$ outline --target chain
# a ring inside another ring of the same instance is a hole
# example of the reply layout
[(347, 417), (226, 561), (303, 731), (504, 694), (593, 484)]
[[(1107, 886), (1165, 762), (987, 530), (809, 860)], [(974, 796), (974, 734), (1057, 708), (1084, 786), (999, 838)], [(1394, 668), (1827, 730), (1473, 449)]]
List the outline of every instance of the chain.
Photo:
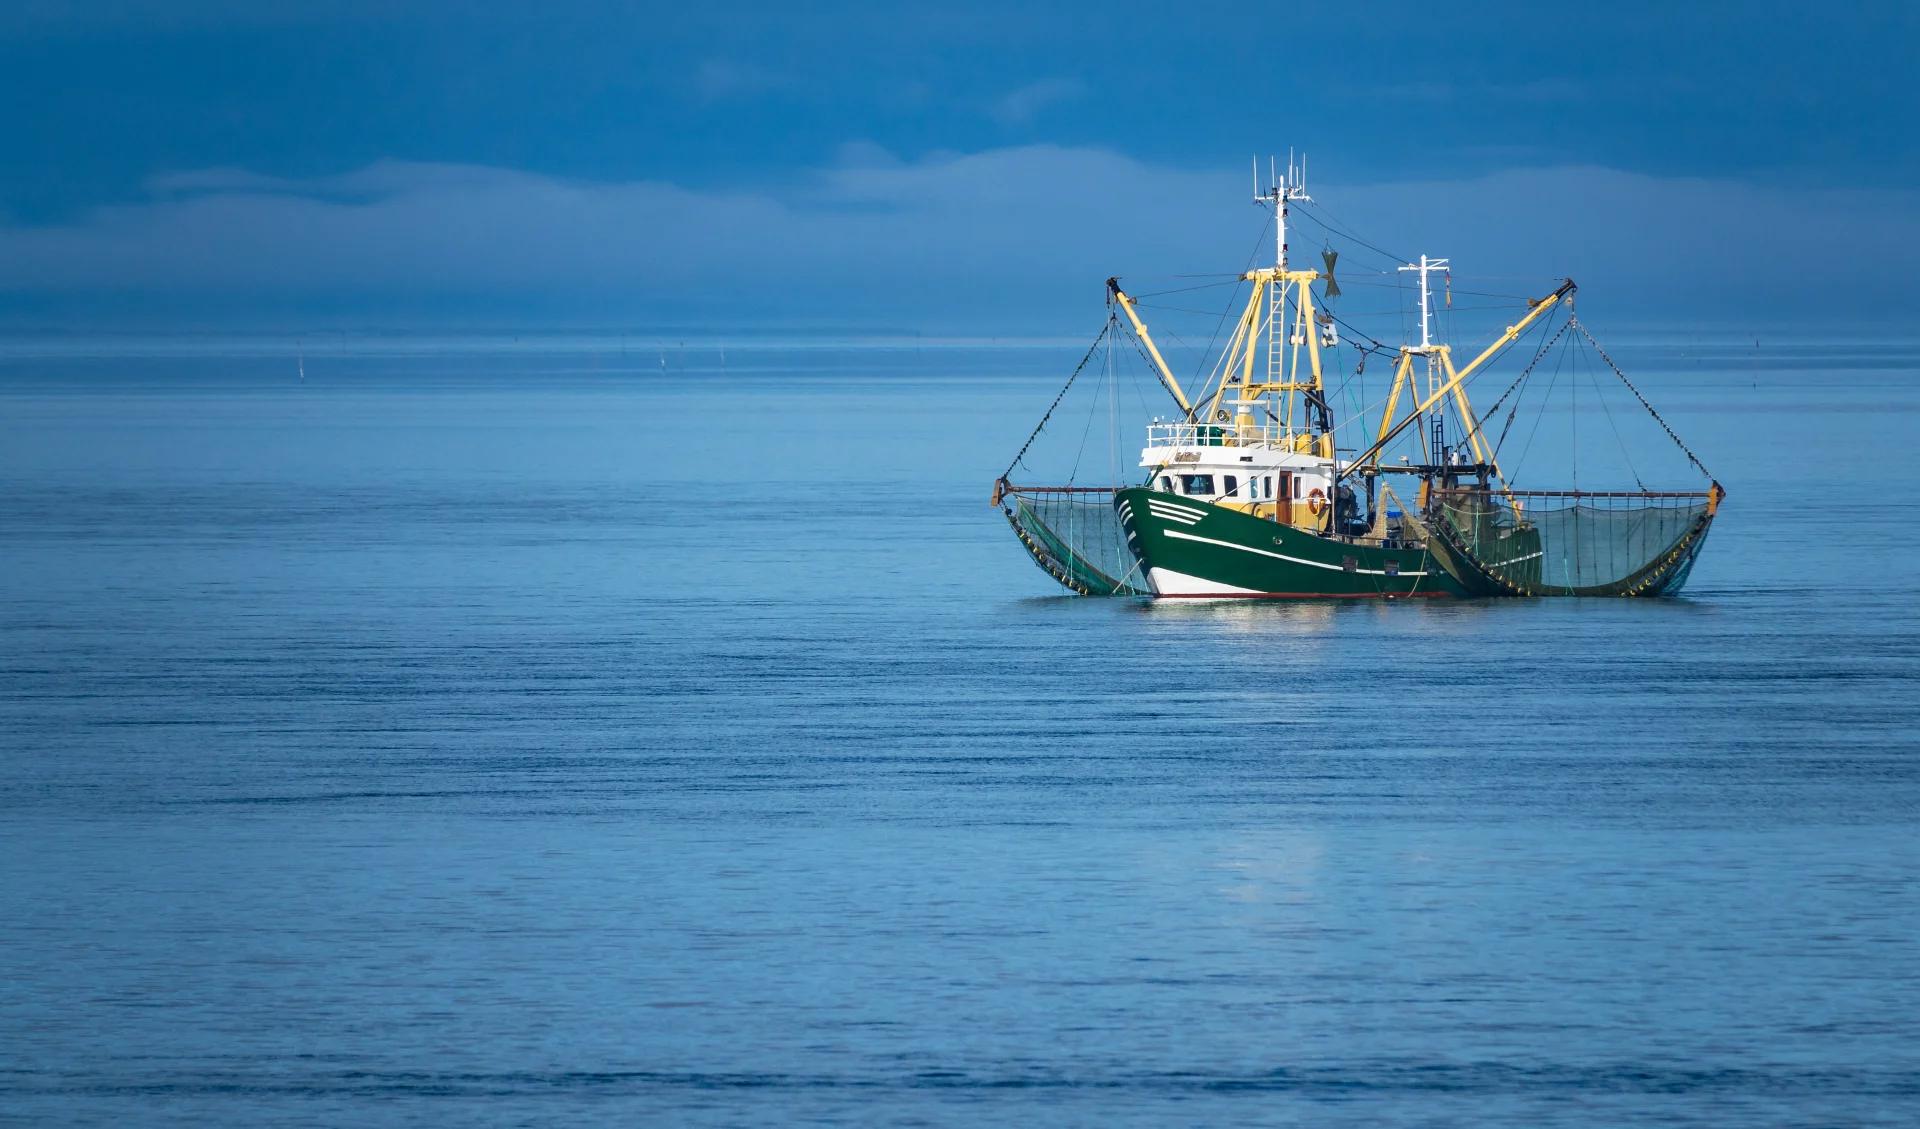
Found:
[(1493, 416), (1501, 405), (1529, 375), (1534, 368), (1558, 340), (1572, 322), (1570, 318), (1569, 323), (1564, 323), (1556, 333), (1543, 345), (1519, 376), (1484, 414), (1485, 419)]
[[(1500, 406), (1528, 377), (1533, 370), (1566, 330), (1568, 322), (1564, 324), (1543, 344), (1534, 357), (1516, 379), (1480, 418), (1485, 421), (1495, 417)], [(1506, 436), (1513, 422), (1515, 410), (1510, 412), (1508, 420), (1493, 448), (1494, 458), (1497, 462), (1498, 453), (1503, 447)], [(1477, 420), (1473, 429), (1484, 436), (1484, 429)]]
[(1686, 456), (1692, 464), (1711, 480), (1716, 481), (1711, 473), (1669, 426), (1608, 355), (1582, 324), (1578, 323), (1577, 318), (1569, 317), (1569, 324), (1577, 326), (1596, 351), (1608, 364), (1619, 378)]
[(1021, 461), (1031, 444), (1045, 427), (1053, 412), (1112, 328), (1115, 320), (1110, 316), (1106, 326), (1096, 338), (1055, 399), (1020, 449), (1002, 476), (1003, 481)]

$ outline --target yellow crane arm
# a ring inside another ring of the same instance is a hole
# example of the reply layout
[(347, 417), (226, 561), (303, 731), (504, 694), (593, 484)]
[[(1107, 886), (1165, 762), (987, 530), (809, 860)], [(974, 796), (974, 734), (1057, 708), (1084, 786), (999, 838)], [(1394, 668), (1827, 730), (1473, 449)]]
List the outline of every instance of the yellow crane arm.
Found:
[(1446, 382), (1425, 399), (1418, 402), (1406, 418), (1386, 432), (1362, 455), (1349, 463), (1350, 470), (1378, 456), (1388, 443), (1449, 394), (1480, 366), (1512, 342), (1545, 312), (1555, 307), (1562, 298), (1576, 289), (1572, 280), (1566, 280), (1550, 295), (1534, 304), (1531, 310), (1513, 326), (1508, 327), (1500, 337), (1468, 365), (1454, 372)]
[(1513, 326), (1507, 328), (1502, 336), (1465, 367), (1457, 371), (1451, 379), (1418, 407), (1417, 412), (1425, 412), (1436, 402), (1449, 393), (1476, 369), (1513, 341), (1535, 320), (1545, 312), (1551, 309), (1567, 294), (1575, 290), (1575, 285), (1570, 279), (1564, 281), (1552, 294), (1536, 303), (1526, 316)]
[(1157, 348), (1144, 324), (1135, 311), (1135, 302), (1118, 287), (1117, 279), (1111, 277), (1108, 281), (1108, 289), (1126, 314), (1136, 334), (1145, 346), (1159, 370), (1159, 374), (1183, 411), (1191, 418), (1193, 408)]

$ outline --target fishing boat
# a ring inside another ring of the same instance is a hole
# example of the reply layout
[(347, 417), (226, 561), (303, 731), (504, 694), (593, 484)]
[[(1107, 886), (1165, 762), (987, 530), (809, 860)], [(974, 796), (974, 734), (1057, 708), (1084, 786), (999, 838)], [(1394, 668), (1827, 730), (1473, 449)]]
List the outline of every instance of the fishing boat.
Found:
[[(1680, 591), (1701, 551), (1725, 491), (1608, 356), (1574, 314), (1575, 283), (1565, 279), (1514, 308), (1518, 316), (1461, 365), (1438, 330), (1434, 280), (1443, 278), (1451, 310), (1451, 261), (1423, 256), (1396, 266), (1417, 294), (1417, 333), (1392, 348), (1368, 338), (1343, 383), (1356, 410), (1339, 419), (1328, 379), (1349, 324), (1334, 314), (1336, 249), (1322, 251), (1323, 269), (1299, 269), (1289, 262), (1289, 210), (1313, 202), (1291, 160), (1262, 190), (1256, 165), (1256, 200), (1272, 213), (1274, 265), (1240, 272), (1233, 281), (1247, 290), (1226, 346), (1212, 353), (1190, 395), (1148, 328), (1139, 300), (1109, 278), (1107, 325), (991, 495), (1036, 564), (1076, 594), (1181, 599), (1318, 599), (1672, 595)], [(1564, 341), (1603, 362), (1703, 481), (1691, 489), (1650, 489), (1635, 469), (1631, 489), (1581, 489), (1578, 480), (1527, 490), (1503, 466), (1501, 456), (1531, 377)], [(1132, 481), (1044, 486), (1014, 482), (1016, 471), (1104, 342), (1110, 379), (1120, 358), (1137, 354), (1170, 404), (1149, 422)], [(1538, 339), (1534, 357), (1487, 414), (1513, 403), (1505, 425), (1493, 434), (1472, 402), (1469, 388), (1523, 342)], [(1392, 380), (1374, 412), (1350, 393), (1369, 356), (1392, 357)]]

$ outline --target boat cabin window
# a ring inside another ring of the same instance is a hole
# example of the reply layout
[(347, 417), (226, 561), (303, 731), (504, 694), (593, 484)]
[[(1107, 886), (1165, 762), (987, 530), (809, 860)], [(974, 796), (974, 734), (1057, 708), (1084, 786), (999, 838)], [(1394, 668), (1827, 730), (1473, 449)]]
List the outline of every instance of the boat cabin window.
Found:
[(1298, 476), (1293, 477), (1293, 496), (1296, 500), (1302, 497), (1302, 479)]
[(1211, 496), (1214, 492), (1214, 480), (1211, 474), (1203, 474), (1195, 475), (1181, 475), (1183, 491), (1188, 496)]
[(1175, 493), (1175, 489), (1171, 477), (1167, 476), (1162, 476), (1159, 480), (1159, 487), (1162, 492), (1170, 493)]
[(1236, 476), (1232, 475), (1224, 475), (1224, 481), (1223, 492), (1226, 497), (1233, 497), (1237, 495), (1238, 483)]
[(1264, 477), (1264, 496), (1270, 500), (1273, 496), (1273, 480), (1271, 476)]

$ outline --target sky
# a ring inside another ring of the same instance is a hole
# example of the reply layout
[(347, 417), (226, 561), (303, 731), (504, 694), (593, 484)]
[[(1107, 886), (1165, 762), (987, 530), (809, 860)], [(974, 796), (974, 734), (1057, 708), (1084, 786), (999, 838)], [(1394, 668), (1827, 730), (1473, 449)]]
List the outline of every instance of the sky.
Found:
[(1103, 319), (1103, 279), (1240, 270), (1265, 222), (1250, 202), (1253, 159), (1304, 151), (1316, 205), (1390, 256), (1448, 255), (1462, 276), (1581, 281), (1583, 299), (1626, 318), (1749, 324), (1799, 315), (1898, 322), (1920, 299), (1920, 91), (1910, 73), (1920, 40), (1920, 6), (1897, 4), (1239, 4), (495, 3), (13, 0), (0, 19), (0, 324), (155, 327), (456, 324), (1070, 335)]

